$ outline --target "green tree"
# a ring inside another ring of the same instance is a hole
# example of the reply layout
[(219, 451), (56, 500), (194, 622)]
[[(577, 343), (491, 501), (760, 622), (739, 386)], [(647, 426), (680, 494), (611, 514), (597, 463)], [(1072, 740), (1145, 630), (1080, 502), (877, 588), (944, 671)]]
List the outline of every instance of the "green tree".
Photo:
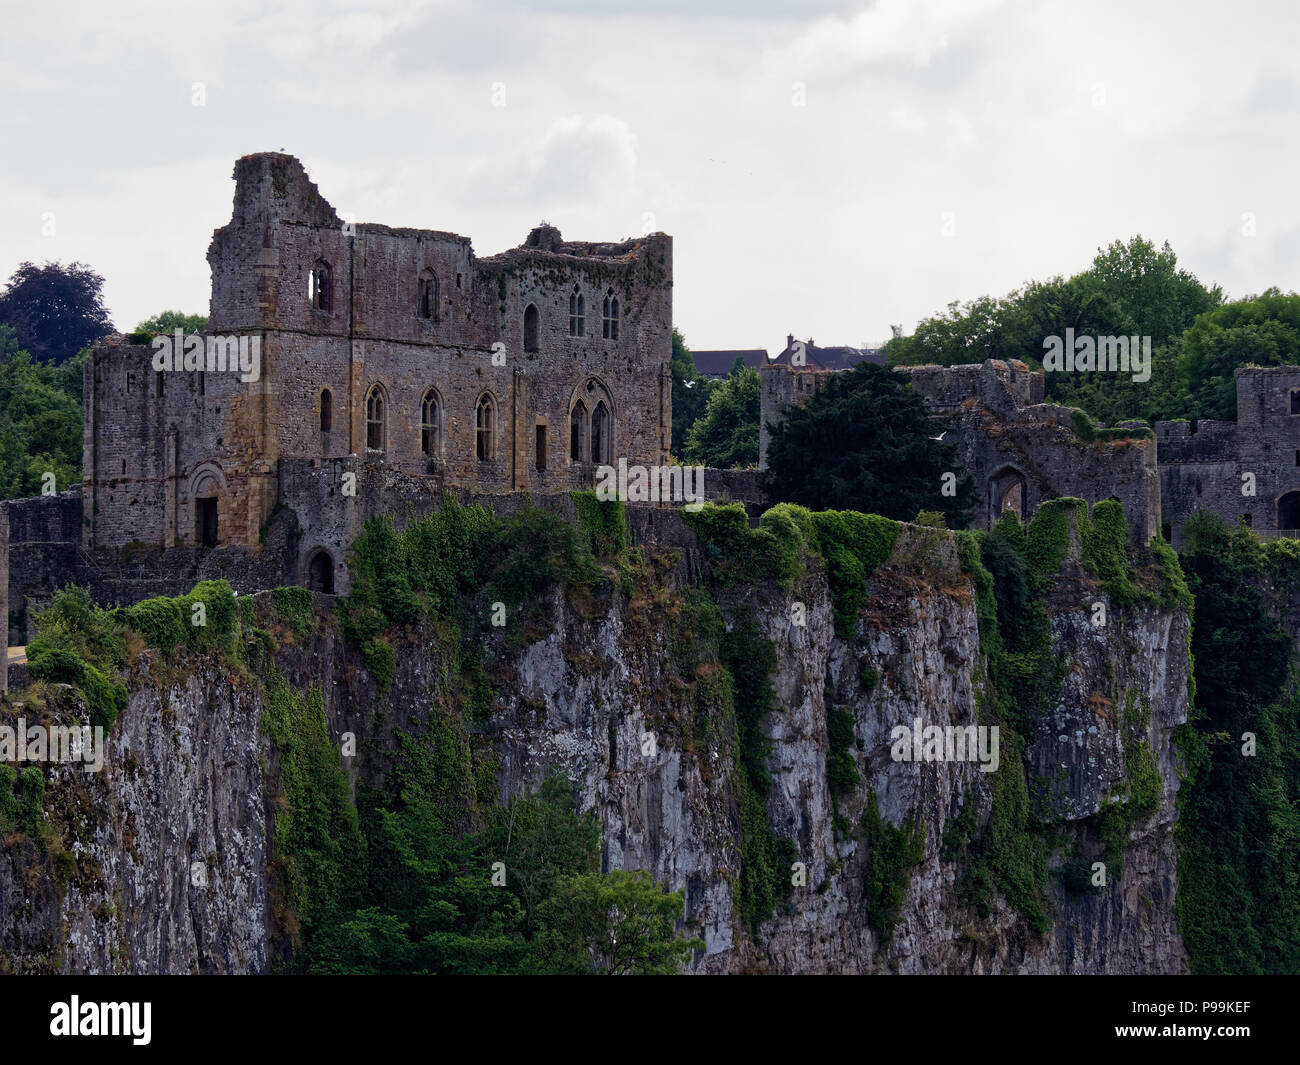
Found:
[(759, 449), (760, 381), (758, 372), (743, 365), (739, 359), (727, 378), (715, 386), (709, 394), (705, 413), (691, 428), (687, 436), (683, 457), (686, 462), (720, 468), (752, 466), (757, 464)]
[[(797, 503), (815, 510), (840, 509), (872, 513), (908, 522), (922, 510), (942, 512), (950, 528), (965, 528), (967, 513), (978, 499), (971, 476), (961, 469), (954, 446), (941, 440), (939, 426), (929, 417), (924, 401), (899, 374), (879, 365), (863, 364), (836, 374), (804, 404), (793, 407), (783, 422), (775, 426), (768, 452), (767, 492), (772, 501)], [(954, 494), (944, 494), (945, 484), (951, 484)]]
[(4, 291), (0, 293), (0, 323), (12, 327), (20, 343), (38, 362), (58, 364), (72, 358), (81, 350), (112, 331), (112, 324), (102, 298), (103, 278), (84, 264), (74, 263), (65, 266), (51, 261), (40, 267), (24, 261), (10, 278)]
[(178, 311), (166, 310), (142, 321), (136, 326), (132, 339), (138, 343), (148, 343), (155, 335), (172, 333), (179, 328), (188, 334), (205, 330), (208, 323), (207, 315), (189, 314)]
[(672, 353), (670, 367), (672, 378), (672, 401), (673, 405), (671, 450), (674, 455), (683, 454), (689, 429), (705, 411), (714, 382), (699, 375), (690, 352), (681, 333), (675, 327), (672, 332)]
[(567, 877), (559, 882), (555, 893), (540, 909), (547, 930), (538, 938), (537, 955), (542, 967), (550, 971), (612, 975), (676, 974), (690, 958), (692, 950), (705, 948), (704, 941), (679, 934), (676, 928), (684, 913), (684, 894), (664, 892), (646, 871), (615, 871)]
[(45, 475), (52, 472), (54, 489), (61, 491), (81, 481), (82, 423), (80, 389), (83, 354), (56, 366), (34, 362), (30, 354), (20, 346), (12, 328), (0, 325), (0, 498), (15, 498), (39, 494), (49, 482)]
[(1300, 295), (1292, 293), (1284, 295), (1275, 287), (1259, 295), (1230, 303), (1200, 317), (1182, 337), (1177, 367), (1181, 383), (1190, 399), (1190, 408), (1183, 417), (1235, 420), (1236, 412), (1235, 369), (1248, 365), (1268, 367), (1300, 363)]
[(1181, 336), (1198, 317), (1220, 305), (1223, 291), (1217, 286), (1208, 289), (1193, 274), (1180, 268), (1168, 242), (1158, 249), (1141, 235), (1100, 248), (1088, 269), (1067, 279), (1059, 276), (1029, 283), (1001, 298), (986, 296), (964, 303), (952, 302), (945, 313), (920, 321), (913, 336), (893, 338), (885, 348), (890, 365), (979, 363), (987, 359), (1017, 359), (1041, 368), (1045, 339), (1073, 328), (1075, 335), (1150, 337), (1153, 355), (1148, 380), (1133, 381), (1133, 374), (1053, 371), (1046, 373), (1047, 396), (1055, 402), (1083, 408), (1101, 422), (1188, 416), (1186, 394), (1176, 367)]

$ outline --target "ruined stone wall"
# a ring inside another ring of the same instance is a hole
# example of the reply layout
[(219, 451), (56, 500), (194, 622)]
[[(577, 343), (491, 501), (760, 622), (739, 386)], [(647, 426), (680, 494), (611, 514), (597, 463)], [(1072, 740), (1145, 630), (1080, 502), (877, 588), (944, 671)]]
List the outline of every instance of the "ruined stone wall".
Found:
[(9, 646), (23, 646), (30, 640), (30, 612), (32, 607), (47, 602), (57, 589), (67, 583), (77, 581), (78, 549), (82, 516), (81, 489), (77, 487), (53, 496), (41, 496), (0, 502), (0, 524), (7, 527), (8, 575), (0, 584), (6, 603), (5, 617)]
[[(118, 344), (97, 348), (86, 366), (85, 507), (87, 547), (143, 543), (177, 546), (201, 543), (200, 496), (218, 496), (219, 542), (255, 547), (274, 507), (287, 496), (274, 481), (280, 459), (331, 461), (356, 456), (406, 475), (430, 478), (432, 486), (489, 493), (566, 491), (590, 477), (590, 461), (654, 465), (667, 461), (671, 422), (671, 237), (658, 233), (617, 244), (565, 243), (553, 226), (538, 227), (521, 248), (479, 260), (465, 237), (441, 232), (344, 223), (292, 157), (265, 153), (237, 161), (233, 220), (215, 233), (208, 255), (213, 277), (208, 336), (257, 336), (262, 344), (258, 379), (248, 382), (235, 373), (153, 372), (151, 348)], [(570, 417), (579, 400), (589, 417), (601, 401), (611, 416), (599, 455), (593, 455), (590, 422), (583, 422), (579, 461), (571, 461)], [(373, 392), (382, 397), (384, 415), (378, 442), (368, 436), (367, 399)], [(308, 298), (314, 268), (328, 264), (328, 298), (314, 305)], [(488, 454), (479, 457), (478, 409), (490, 398)], [(436, 396), (433, 444), (425, 453), (424, 399)], [(605, 298), (618, 300), (616, 336), (603, 335)], [(584, 299), (581, 335), (571, 335), (570, 296)], [(536, 341), (525, 337), (525, 318), (536, 311)], [(421, 305), (422, 285), (434, 285), (436, 296)]]
[[(1248, 368), (1236, 370), (1237, 421), (1157, 422), (1156, 427), (1164, 521), (1174, 544), (1181, 543), (1183, 523), (1197, 510), (1205, 510), (1233, 525), (1244, 519), (1254, 531), (1266, 534), (1273, 530), (1300, 528), (1300, 493), (1300, 469), (1300, 367)], [(1293, 393), (1299, 407), (1292, 413)]]
[[(1155, 441), (1138, 436), (1110, 441), (1086, 441), (1075, 432), (1069, 408), (1043, 403), (1044, 375), (1019, 362), (984, 361), (983, 365), (896, 367), (895, 372), (906, 374), (913, 388), (924, 397), (933, 416), (950, 435), (944, 441), (957, 446), (962, 465), (970, 472), (980, 490), (981, 502), (972, 522), (975, 527), (989, 529), (1007, 506), (1027, 520), (1042, 501), (1072, 495), (1092, 503), (1114, 497), (1124, 505), (1132, 545), (1141, 547), (1159, 532), (1160, 488)], [(791, 405), (805, 401), (830, 379), (830, 372), (792, 371), (784, 367), (767, 367), (762, 370), (761, 407), (763, 430), (780, 422)]]

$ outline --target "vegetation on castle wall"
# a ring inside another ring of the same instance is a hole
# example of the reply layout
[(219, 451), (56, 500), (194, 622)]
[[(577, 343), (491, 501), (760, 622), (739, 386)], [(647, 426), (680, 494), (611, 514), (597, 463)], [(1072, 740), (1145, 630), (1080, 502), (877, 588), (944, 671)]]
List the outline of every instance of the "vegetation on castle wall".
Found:
[(594, 492), (584, 491), (570, 493), (576, 507), (579, 526), (589, 539), (589, 547), (596, 559), (603, 561), (614, 561), (621, 557), (626, 547), (627, 539), (625, 505), (621, 499), (599, 500)]

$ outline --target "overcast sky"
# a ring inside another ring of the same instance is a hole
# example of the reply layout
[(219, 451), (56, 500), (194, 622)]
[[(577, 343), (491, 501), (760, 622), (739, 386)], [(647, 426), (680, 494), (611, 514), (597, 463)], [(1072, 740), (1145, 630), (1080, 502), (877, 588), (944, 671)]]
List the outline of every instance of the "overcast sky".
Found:
[(803, 0), (671, 0), (667, 3), (353, 0), (344, 4), (258, 1), (16, 4), (5, 0), (0, 52), (0, 280), (25, 259), (87, 262), (106, 277), (106, 300), (119, 330), (165, 308), (207, 313), (210, 279), (205, 257), (212, 230), (230, 220), (233, 160), (252, 151), (283, 150), (299, 157), (327, 200), (357, 220), (461, 232), (482, 256), (515, 246), (544, 218), (573, 240), (616, 240), (657, 228), (675, 237), (674, 320), (694, 348), (782, 347), (788, 331), (824, 344), (875, 342), (958, 300), (1085, 268), (1098, 247), (1137, 234), (1173, 245), (1182, 265), (1237, 298), (1273, 285), (1294, 290), (1300, 262), (1300, 199), (1297, 195), (1300, 3), (1274, 2), (930, 0)]

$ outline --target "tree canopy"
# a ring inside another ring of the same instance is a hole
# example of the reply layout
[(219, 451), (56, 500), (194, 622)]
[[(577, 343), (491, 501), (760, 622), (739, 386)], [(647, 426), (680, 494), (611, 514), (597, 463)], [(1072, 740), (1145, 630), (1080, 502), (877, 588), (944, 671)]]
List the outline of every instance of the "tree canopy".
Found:
[(84, 264), (74, 263), (64, 266), (50, 261), (40, 267), (24, 261), (12, 275), (0, 297), (0, 323), (14, 329), (19, 344), (39, 362), (60, 364), (114, 330), (102, 298), (103, 277)]
[(921, 510), (942, 512), (949, 527), (963, 528), (978, 495), (970, 475), (961, 468), (955, 447), (938, 439), (942, 432), (928, 414), (923, 399), (902, 376), (884, 367), (865, 363), (830, 376), (825, 385), (804, 404), (792, 407), (783, 423), (774, 427), (768, 451), (767, 491), (771, 500), (797, 503), (815, 510), (835, 509), (856, 510), (910, 522)]
[(738, 360), (727, 378), (714, 384), (709, 394), (704, 414), (691, 427), (687, 435), (683, 456), (686, 462), (721, 468), (756, 466), (759, 455), (760, 381), (758, 372), (745, 366)]

